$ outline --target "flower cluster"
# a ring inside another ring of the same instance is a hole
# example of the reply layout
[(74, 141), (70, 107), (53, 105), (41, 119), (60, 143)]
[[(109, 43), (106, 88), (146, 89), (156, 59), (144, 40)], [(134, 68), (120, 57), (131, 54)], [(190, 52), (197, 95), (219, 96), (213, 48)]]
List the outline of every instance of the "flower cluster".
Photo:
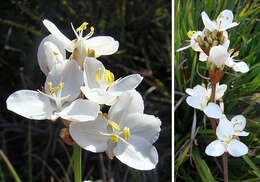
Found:
[[(95, 28), (90, 27), (90, 31), (87, 35), (83, 36), (83, 32), (87, 29), (88, 23), (85, 22), (75, 30), (72, 24), (71, 25), (77, 39), (72, 40), (68, 39), (53, 23), (46, 19), (42, 22), (51, 34), (45, 37), (41, 42), (38, 48), (38, 62), (41, 70), (46, 76), (46, 80), (43, 88), (37, 91), (29, 90), (19, 90), (10, 95), (6, 101), (8, 109), (28, 119), (41, 120), (47, 119), (53, 121), (59, 118), (63, 121), (66, 127), (62, 130), (60, 135), (67, 144), (77, 144), (84, 149), (93, 152), (105, 152), (111, 160), (115, 156), (122, 162), (133, 168), (141, 170), (149, 170), (154, 168), (158, 162), (158, 154), (156, 148), (152, 145), (159, 137), (161, 123), (160, 119), (152, 115), (144, 114), (144, 103), (142, 97), (135, 89), (141, 82), (143, 77), (138, 74), (129, 75), (123, 78), (115, 79), (114, 74), (103, 66), (101, 61), (97, 60), (98, 56), (114, 54), (118, 49), (120, 43), (109, 36), (98, 36), (92, 37)], [(103, 105), (111, 106), (108, 113), (102, 113), (102, 109)], [(66, 54), (70, 54), (67, 59)]]
[[(234, 116), (230, 122), (223, 113), (224, 111), (224, 105), (220, 106), (219, 100), (221, 100), (224, 94), (227, 89), (227, 85), (219, 83), (225, 71), (225, 66), (231, 67), (234, 71), (244, 73), (249, 71), (248, 65), (244, 62), (233, 59), (235, 57), (239, 55), (239, 51), (232, 49), (228, 50), (230, 42), (228, 36), (227, 29), (237, 26), (239, 23), (233, 21), (233, 13), (229, 10), (223, 10), (217, 18), (218, 19), (212, 21), (205, 12), (200, 13), (205, 27), (203, 31), (189, 31), (187, 36), (191, 39), (189, 45), (179, 49), (176, 51), (181, 51), (190, 47), (195, 51), (199, 53), (199, 60), (205, 62), (207, 66), (210, 79), (210, 82), (208, 87), (197, 85), (192, 89), (190, 88), (186, 89), (186, 93), (189, 95), (186, 99), (187, 104), (193, 108), (201, 110), (211, 121), (212, 126), (218, 139), (212, 142), (207, 146), (205, 151), (207, 155), (214, 156), (221, 156), (226, 152), (235, 157), (239, 157), (248, 153), (248, 148), (246, 145), (239, 141), (239, 136), (246, 136), (250, 134), (244, 131), (243, 131), (246, 125), (246, 118), (241, 115)], [(216, 122), (219, 125), (216, 127)]]

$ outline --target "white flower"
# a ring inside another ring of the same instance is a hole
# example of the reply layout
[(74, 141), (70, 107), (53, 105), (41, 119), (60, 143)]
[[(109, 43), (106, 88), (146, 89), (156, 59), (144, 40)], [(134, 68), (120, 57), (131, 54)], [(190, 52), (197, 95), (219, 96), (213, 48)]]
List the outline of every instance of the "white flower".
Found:
[(37, 56), (39, 65), (43, 73), (47, 76), (47, 75), (55, 64), (60, 63), (60, 64), (65, 63), (66, 55), (66, 53), (62, 43), (56, 38), (52, 35), (48, 35), (50, 36), (46, 36), (41, 42), (38, 48)]
[(234, 135), (233, 126), (231, 122), (225, 120), (221, 120), (216, 130), (216, 134), (218, 139), (212, 142), (207, 146), (205, 151), (207, 155), (216, 157), (224, 154), (224, 152), (228, 152), (231, 155), (235, 157), (239, 157), (244, 155), (248, 153), (248, 147), (243, 143), (238, 140), (234, 137), (232, 136)]
[(111, 159), (115, 156), (122, 162), (131, 167), (140, 170), (153, 170), (158, 162), (158, 154), (156, 149), (152, 144), (158, 139), (160, 130), (161, 121), (152, 115), (143, 114), (144, 106), (141, 95), (135, 91), (129, 91), (123, 93), (119, 98), (118, 102), (110, 107), (107, 117), (99, 115), (97, 119), (93, 121), (89, 121), (85, 123), (72, 122), (70, 126), (70, 134), (75, 142), (84, 149), (93, 152), (102, 152), (106, 151), (107, 155)]
[[(227, 85), (225, 84), (221, 84), (220, 86), (218, 82), (216, 85), (215, 95), (215, 99), (216, 101), (222, 98), (227, 88)], [(207, 86), (207, 95), (209, 99), (211, 96), (212, 89), (210, 85), (208, 88)]]
[(189, 38), (190, 38), (190, 44), (175, 51), (178, 52), (184, 50), (188, 48), (192, 47), (193, 50), (199, 52), (203, 51), (202, 50), (199, 45), (197, 41), (196, 40), (198, 36), (203, 36), (203, 32), (199, 31), (190, 31), (187, 33)]
[(39, 91), (25, 90), (20, 90), (15, 92), (9, 96), (6, 102), (7, 104), (7, 109), (8, 109), (24, 117), (31, 119), (40, 120), (49, 119), (55, 121), (59, 116), (67, 120), (77, 121), (81, 121), (92, 120), (96, 118), (99, 110), (99, 105), (93, 102), (81, 99), (76, 99), (80, 94), (80, 87), (83, 83), (83, 75), (81, 70), (78, 64), (73, 60), (67, 61), (63, 64), (56, 64), (49, 73), (46, 79), (44, 92)]
[(76, 40), (72, 41), (59, 31), (59, 30), (53, 23), (46, 19), (45, 20), (44, 18), (43, 23), (45, 26), (53, 36), (57, 38), (59, 41), (63, 43), (63, 45), (67, 51), (72, 52), (73, 52), (74, 59), (82, 66), (84, 61), (85, 57), (91, 54), (96, 57), (103, 55), (110, 55), (114, 53), (118, 50), (119, 44), (120, 43), (112, 38), (113, 37), (107, 36), (97, 36), (90, 38), (93, 34), (94, 33), (94, 29), (92, 26), (90, 33), (83, 37), (83, 32), (86, 28), (88, 24), (85, 22), (79, 27), (75, 30), (73, 26), (72, 27), (73, 30), (76, 36)]
[(234, 71), (238, 72), (245, 73), (249, 71), (249, 67), (248, 66), (245, 62), (233, 59), (235, 57), (239, 55), (239, 51), (238, 51), (233, 54), (234, 50), (235, 49), (231, 49), (229, 52), (229, 57), (226, 61), (225, 64), (229, 67), (231, 67)]
[(233, 22), (233, 15), (232, 11), (226, 9), (221, 12), (217, 18), (217, 20), (215, 21), (211, 21), (205, 11), (204, 10), (201, 14), (202, 18), (205, 28), (209, 29), (211, 31), (217, 30), (219, 31), (223, 31), (236, 26), (240, 24), (236, 22)]
[[(217, 119), (221, 117), (222, 116), (222, 112), (220, 108), (217, 104), (210, 102), (209, 104), (208, 102), (210, 98), (206, 89), (206, 88), (199, 85), (197, 85), (192, 89), (186, 89), (186, 94), (187, 92), (190, 96), (189, 95), (186, 99), (187, 104), (191, 106), (204, 112), (208, 117)], [(222, 95), (221, 93), (220, 95)]]
[(114, 75), (108, 70), (106, 70), (102, 63), (96, 59), (88, 57), (85, 61), (84, 64), (84, 78), (85, 86), (80, 88), (86, 97), (87, 98), (92, 101), (96, 102), (100, 104), (112, 105), (116, 100), (116, 98), (122, 94), (124, 92), (128, 90), (132, 90), (134, 89), (139, 85), (143, 78), (138, 74), (133, 74), (125, 77), (121, 79), (121, 78), (115, 81), (114, 80)]

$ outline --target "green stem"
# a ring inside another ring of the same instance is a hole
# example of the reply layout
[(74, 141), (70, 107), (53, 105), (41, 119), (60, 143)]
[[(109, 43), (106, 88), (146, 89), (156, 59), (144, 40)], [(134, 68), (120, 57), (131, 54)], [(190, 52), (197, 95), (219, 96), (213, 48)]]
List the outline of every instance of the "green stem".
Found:
[(82, 156), (81, 148), (78, 146), (74, 146), (73, 149), (73, 158), (74, 174), (74, 182), (82, 182), (81, 167), (81, 154)]

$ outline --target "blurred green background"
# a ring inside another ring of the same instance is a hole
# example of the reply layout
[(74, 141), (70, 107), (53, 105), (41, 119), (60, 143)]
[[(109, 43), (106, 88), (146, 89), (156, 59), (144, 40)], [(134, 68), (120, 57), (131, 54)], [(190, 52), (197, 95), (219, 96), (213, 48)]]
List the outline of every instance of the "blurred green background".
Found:
[(37, 61), (37, 52), (38, 46), (43, 37), (50, 34), (41, 22), (45, 18), (52, 20), (65, 35), (71, 39), (75, 38), (70, 23), (77, 27), (85, 21), (95, 28), (94, 35), (110, 35), (120, 42), (119, 51), (111, 56), (104, 56), (99, 58), (109, 70), (113, 72), (116, 78), (122, 77), (134, 73), (139, 73), (145, 78), (137, 89), (142, 94), (145, 104), (145, 113), (155, 115), (160, 118), (162, 122), (160, 138), (155, 144), (159, 153), (160, 160), (155, 170), (149, 171), (139, 171), (132, 169), (121, 163), (116, 158), (111, 161), (104, 154), (95, 154), (87, 151), (83, 152), (82, 174), (84, 180), (90, 179), (107, 181), (108, 175), (116, 182), (122, 182), (127, 181), (131, 182), (170, 181), (171, 177), (171, 59), (171, 2), (166, 0), (136, 0), (132, 1), (122, 0), (115, 1), (111, 0), (80, 0), (76, 1), (58, 0), (48, 0), (42, 1), (32, 0), (8, 1), (1, 1), (0, 8), (0, 89), (1, 93), (0, 132), (0, 182), (14, 181), (13, 175), (7, 166), (7, 162), (3, 160), (3, 154), (7, 157), (22, 181), (72, 181), (74, 175), (71, 171), (70, 162), (72, 151), (72, 147), (63, 143), (59, 136), (59, 131), (63, 126), (60, 121), (53, 123), (49, 121), (31, 121), (11, 112), (6, 110), (5, 99), (16, 90), (25, 89), (39, 90), (45, 81), (45, 77), (39, 68)]
[(240, 137), (241, 141), (245, 143), (250, 149), (248, 155), (239, 158), (229, 157), (229, 182), (256, 182), (260, 181), (260, 144), (259, 134), (260, 124), (260, 52), (259, 46), (260, 34), (260, 1), (254, 0), (183, 0), (175, 0), (174, 9), (174, 68), (175, 120), (174, 152), (175, 166), (175, 181), (180, 182), (200, 182), (223, 181), (222, 162), (222, 157), (214, 158), (206, 155), (204, 151), (207, 145), (215, 139), (214, 133), (211, 127), (210, 122), (205, 119), (202, 112), (197, 110), (195, 118), (193, 108), (189, 107), (185, 100), (186, 96), (185, 90), (203, 82), (207, 85), (207, 80), (203, 80), (198, 73), (207, 77), (207, 69), (205, 63), (199, 63), (197, 54), (191, 48), (181, 52), (176, 52), (177, 49), (187, 44), (189, 39), (186, 33), (190, 30), (203, 30), (204, 27), (200, 13), (205, 10), (211, 20), (216, 19), (220, 12), (225, 9), (229, 9), (233, 11), (234, 17), (234, 21), (240, 22), (240, 25), (228, 30), (229, 36), (231, 43), (229, 49), (233, 48), (237, 51), (240, 51), (240, 55), (235, 58), (244, 61), (249, 65), (250, 71), (244, 74), (234, 72), (230, 68), (225, 69), (226, 73), (221, 82), (227, 84), (228, 88), (223, 98), (225, 113), (229, 119), (238, 114), (243, 114), (247, 119), (246, 131), (250, 132), (249, 137)]

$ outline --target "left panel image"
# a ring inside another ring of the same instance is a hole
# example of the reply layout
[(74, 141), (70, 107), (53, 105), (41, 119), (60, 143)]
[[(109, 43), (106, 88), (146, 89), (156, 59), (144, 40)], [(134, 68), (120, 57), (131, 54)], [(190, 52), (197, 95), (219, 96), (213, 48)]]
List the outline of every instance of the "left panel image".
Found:
[(0, 156), (0, 181), (24, 181), (107, 182), (148, 182), (171, 181), (171, 157), (172, 151), (171, 118), (171, 58), (171, 20), (171, 2), (154, 0), (151, 7), (151, 1), (106, 1), (102, 0), (76, 1), (28, 1), (22, 0), (1, 3), (0, 24), (0, 69), (1, 79)]

